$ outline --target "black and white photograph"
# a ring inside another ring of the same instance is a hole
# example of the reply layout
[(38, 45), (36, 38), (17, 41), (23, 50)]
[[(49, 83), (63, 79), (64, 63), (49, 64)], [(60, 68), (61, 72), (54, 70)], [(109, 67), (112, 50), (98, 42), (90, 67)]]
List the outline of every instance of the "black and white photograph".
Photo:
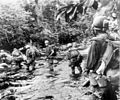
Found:
[(120, 34), (120, 0), (0, 0), (0, 100), (120, 100)]

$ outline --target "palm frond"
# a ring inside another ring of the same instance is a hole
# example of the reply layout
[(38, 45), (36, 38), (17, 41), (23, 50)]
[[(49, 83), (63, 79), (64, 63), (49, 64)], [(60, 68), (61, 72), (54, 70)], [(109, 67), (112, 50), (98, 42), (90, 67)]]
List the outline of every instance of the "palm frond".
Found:
[(77, 11), (77, 5), (75, 5), (71, 12), (69, 16), (69, 18), (71, 21), (74, 17)]
[(66, 22), (70, 22), (72, 20), (76, 20), (77, 19), (77, 15), (80, 13), (81, 14), (85, 14), (85, 12), (88, 7), (93, 7), (96, 11), (98, 7), (98, 1), (94, 0), (84, 0), (83, 2), (75, 4), (71, 4), (67, 6), (63, 7), (60, 9), (58, 11), (56, 19), (58, 20), (62, 15), (65, 15), (65, 20)]
[(94, 2), (92, 6), (96, 11), (98, 8), (98, 1), (94, 0)]
[[(80, 10), (82, 7), (82, 5), (76, 4), (70, 4), (70, 5), (63, 7), (60, 9), (59, 9), (56, 17), (57, 21), (64, 13), (65, 17), (65, 21), (68, 22), (73, 19), (76, 19), (77, 17), (77, 15), (79, 11), (76, 10)], [(80, 6), (81, 6), (81, 7), (80, 8)]]
[(56, 20), (58, 21), (60, 17), (64, 14), (67, 8), (67, 6), (63, 7), (58, 10), (57, 16), (56, 14)]
[(73, 10), (74, 4), (71, 4), (67, 6), (66, 13), (69, 13)]

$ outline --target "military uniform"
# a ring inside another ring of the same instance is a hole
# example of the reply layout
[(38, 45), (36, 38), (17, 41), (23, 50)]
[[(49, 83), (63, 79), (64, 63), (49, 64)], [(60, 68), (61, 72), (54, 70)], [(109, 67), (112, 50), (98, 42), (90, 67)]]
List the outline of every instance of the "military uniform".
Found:
[(20, 66), (19, 67), (19, 68), (23, 67), (21, 65), (21, 63), (23, 60), (22, 56), (20, 51), (15, 48), (12, 53), (13, 59), (13, 64)]
[(1, 50), (0, 53), (0, 61), (1, 63), (5, 63), (6, 61), (6, 52), (3, 50)]
[(56, 52), (55, 47), (54, 47), (50, 45), (49, 44), (46, 48), (46, 54), (48, 61), (48, 65), (50, 69), (50, 71), (53, 71), (54, 70), (53, 66), (54, 68), (53, 63), (54, 65), (54, 61), (56, 54)]
[(75, 75), (75, 68), (76, 66), (81, 74), (82, 72), (81, 63), (83, 59), (83, 58), (80, 54), (78, 50), (70, 50), (68, 53), (69, 67), (71, 67), (72, 71), (72, 74)]
[(114, 40), (120, 40), (120, 36), (118, 32), (118, 30), (119, 30), (117, 17), (115, 13), (112, 14), (113, 18), (111, 18), (111, 20), (109, 22), (109, 33), (110, 37)]
[[(108, 44), (105, 53), (104, 51), (104, 56), (103, 54), (101, 65), (100, 65), (98, 70), (96, 72), (99, 74), (104, 74), (104, 72), (109, 62), (112, 57), (114, 50), (112, 42), (108, 41)], [(113, 19), (112, 17), (110, 21), (109, 22), (109, 23), (108, 38), (114, 41), (119, 40), (120, 40), (120, 37), (118, 33), (118, 24), (117, 17), (115, 13), (113, 13), (112, 15)]]
[(36, 55), (38, 52), (37, 48), (33, 46), (29, 46), (29, 49), (28, 47), (26, 51), (27, 61), (27, 68), (29, 71), (29, 67), (32, 66), (34, 68), (32, 68), (34, 71), (35, 67), (35, 63)]
[(105, 33), (108, 28), (108, 22), (109, 24), (107, 17), (105, 16), (98, 16), (96, 17), (95, 17), (91, 26), (92, 31), (93, 29), (93, 34), (96, 35), (98, 35), (100, 33)]

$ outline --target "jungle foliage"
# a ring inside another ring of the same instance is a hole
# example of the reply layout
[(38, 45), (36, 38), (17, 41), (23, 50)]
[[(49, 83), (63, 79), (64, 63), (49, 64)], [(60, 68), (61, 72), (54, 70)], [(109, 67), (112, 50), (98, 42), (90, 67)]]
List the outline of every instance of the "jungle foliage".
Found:
[(7, 5), (0, 5), (0, 46), (2, 49), (6, 49), (11, 51), (14, 47), (18, 48), (25, 45), (26, 43), (30, 41), (30, 39), (33, 40), (38, 47), (43, 47), (44, 45), (44, 41), (45, 39), (49, 39), (51, 42), (51, 43), (55, 42), (59, 42), (60, 44), (64, 44), (75, 41), (80, 42), (85, 38), (91, 36), (90, 28), (92, 17), (92, 16), (84, 15), (85, 16), (79, 15), (76, 21), (72, 21), (68, 23), (62, 18), (58, 21), (56, 21), (56, 16), (58, 9), (59, 8), (71, 2), (65, 2), (57, 0), (50, 0), (49, 2), (46, 0), (38, 1), (40, 0), (36, 0), (29, 2), (31, 3), (26, 2), (26, 0), (22, 0), (25, 2), (18, 2), (17, 4), (13, 5), (5, 4)]

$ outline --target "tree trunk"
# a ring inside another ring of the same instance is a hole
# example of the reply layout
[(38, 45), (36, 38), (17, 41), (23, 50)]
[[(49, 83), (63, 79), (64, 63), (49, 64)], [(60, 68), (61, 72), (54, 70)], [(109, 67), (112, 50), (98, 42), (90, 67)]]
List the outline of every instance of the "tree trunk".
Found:
[(35, 0), (35, 10), (36, 16), (36, 20), (38, 27), (43, 26), (41, 25), (42, 15), (42, 5), (40, 6), (39, 7), (38, 0)]

